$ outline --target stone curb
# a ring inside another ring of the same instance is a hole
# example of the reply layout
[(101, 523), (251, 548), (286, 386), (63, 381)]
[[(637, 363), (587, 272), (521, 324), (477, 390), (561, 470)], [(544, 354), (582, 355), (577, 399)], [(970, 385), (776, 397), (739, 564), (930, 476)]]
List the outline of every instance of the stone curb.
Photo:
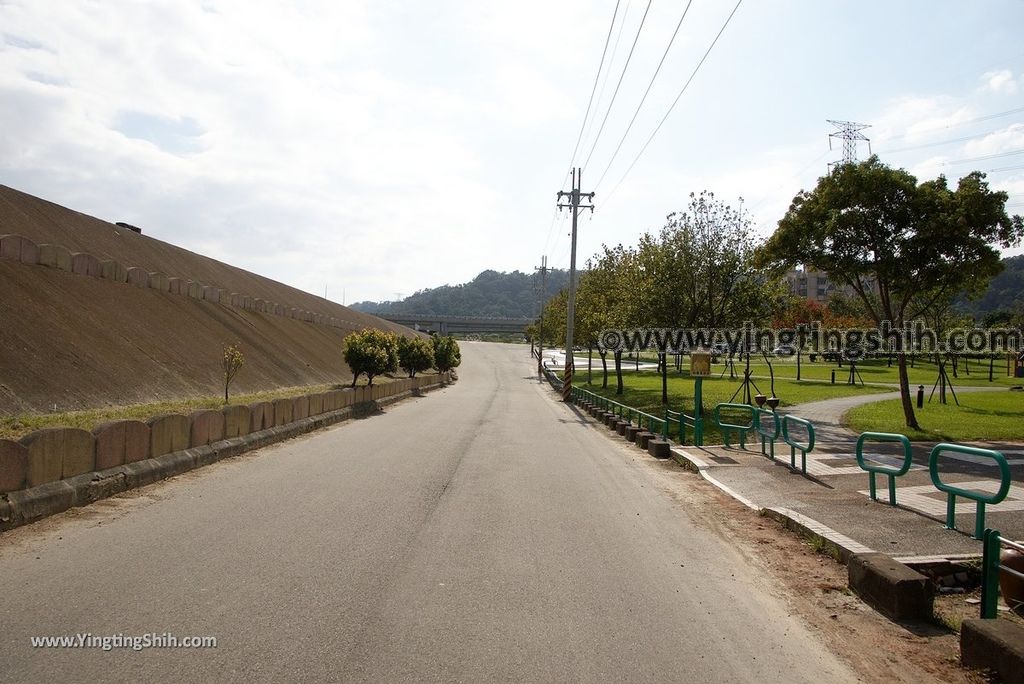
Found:
[(133, 489), (145, 486), (227, 458), (300, 436), (354, 418), (369, 415), (381, 407), (412, 397), (421, 396), (429, 391), (447, 386), (442, 384), (410, 390), (388, 397), (305, 418), (283, 425), (269, 428), (243, 436), (218, 441), (208, 445), (182, 450), (143, 460), (48, 483), (0, 496), (0, 532), (34, 522), (49, 516)]

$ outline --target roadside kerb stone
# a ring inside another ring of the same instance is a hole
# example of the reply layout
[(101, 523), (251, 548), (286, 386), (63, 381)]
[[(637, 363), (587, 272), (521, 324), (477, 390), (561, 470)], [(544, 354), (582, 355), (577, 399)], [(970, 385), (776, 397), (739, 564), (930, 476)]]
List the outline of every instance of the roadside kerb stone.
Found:
[(149, 458), (151, 437), (149, 425), (138, 420), (120, 420), (104, 423), (94, 428), (92, 432), (95, 440), (95, 470), (100, 471), (120, 465)]
[(224, 439), (224, 416), (221, 411), (213, 410), (194, 411), (191, 415), (190, 447), (197, 447), (202, 446)]
[(934, 587), (928, 578), (886, 555), (879, 553), (854, 554), (848, 565), (849, 587), (867, 603), (894, 620), (926, 620), (932, 617)]
[(230, 438), (244, 436), (250, 432), (251, 419), (249, 407), (244, 405), (224, 406), (221, 411), (223, 416), (224, 432), (224, 438)]
[(649, 439), (647, 446), (648, 453), (652, 456), (659, 459), (668, 459), (671, 455), (671, 443), (666, 440), (663, 440), (659, 438)]
[(28, 462), (26, 486), (31, 487), (92, 471), (94, 467), (94, 443), (92, 433), (76, 428), (55, 427), (38, 430), (27, 435), (20, 441), (28, 449)]
[(969, 667), (995, 670), (1006, 684), (1024, 684), (1024, 628), (1005, 619), (967, 619), (962, 622), (960, 636), (960, 647), (962, 664)]
[(147, 422), (151, 432), (150, 458), (155, 458), (167, 453), (183, 450), (190, 446), (191, 432), (191, 425), (189, 417), (177, 414), (169, 414), (150, 418)]
[(248, 432), (253, 433), (275, 426), (274, 411), (274, 406), (272, 402), (258, 402), (249, 405), (250, 421), (250, 426)]
[(28, 465), (28, 450), (22, 443), (0, 438), (0, 493), (15, 491), (24, 487), (27, 475)]

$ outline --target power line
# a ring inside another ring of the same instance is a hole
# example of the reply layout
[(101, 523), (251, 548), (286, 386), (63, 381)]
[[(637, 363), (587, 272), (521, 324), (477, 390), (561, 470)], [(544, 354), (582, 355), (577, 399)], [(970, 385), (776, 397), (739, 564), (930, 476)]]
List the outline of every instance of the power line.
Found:
[(999, 159), (1003, 157), (1011, 157), (1015, 155), (1024, 155), (1024, 147), (1017, 149), (1010, 149), (1010, 151), (997, 153), (990, 155), (983, 155), (980, 157), (966, 157), (963, 159), (953, 159), (942, 162), (936, 162), (930, 166), (951, 166), (955, 164), (969, 164), (973, 162), (983, 162), (992, 159)]
[(989, 131), (947, 140), (939, 141), (889, 150), (884, 150), (879, 154), (893, 154), (947, 145), (967, 141), (986, 136), (996, 133), (998, 131)]
[(614, 26), (621, 0), (617, 0), (613, 15), (604, 46), (598, 68), (584, 117), (570, 163), (570, 169), (575, 162), (577, 152), (585, 130), (590, 111), (597, 88), (611, 36)]
[(632, 45), (621, 73), (607, 110), (596, 135), (583, 167), (588, 166), (591, 158), (601, 134), (609, 116), (634, 52), (652, 2), (652, 0), (648, 0), (645, 10)]
[(1024, 165), (1015, 165), (1011, 166), (1003, 167), (988, 169), (985, 173), (990, 173), (1010, 171), (1019, 170), (1024, 169)]
[[(618, 53), (618, 48), (625, 25), (629, 14), (630, 5), (628, 1), (624, 9), (622, 20), (619, 21), (619, 27), (609, 60), (609, 68), (605, 70), (605, 74), (602, 81), (596, 104), (596, 109), (600, 111), (609, 77), (611, 73), (611, 68)], [(591, 119), (584, 135), (584, 140), (589, 140), (590, 133), (595, 119)]]
[(615, 159), (631, 129), (647, 97), (677, 35), (687, 15), (693, 0), (688, 0), (683, 13), (651, 79), (625, 131), (595, 187), (601, 186), (600, 185)]
[(604, 202), (606, 207), (613, 194), (632, 170), (661, 128), (685, 92), (736, 13), (743, 0), (738, 0), (733, 9), (698, 63), (668, 110), (618, 182), (608, 194)]
[(904, 138), (914, 134), (925, 134), (949, 129), (990, 120), (1019, 113), (1024, 112), (1024, 106), (1012, 109), (1003, 111), (945, 125), (919, 131), (908, 130), (901, 134), (889, 138), (890, 141)]

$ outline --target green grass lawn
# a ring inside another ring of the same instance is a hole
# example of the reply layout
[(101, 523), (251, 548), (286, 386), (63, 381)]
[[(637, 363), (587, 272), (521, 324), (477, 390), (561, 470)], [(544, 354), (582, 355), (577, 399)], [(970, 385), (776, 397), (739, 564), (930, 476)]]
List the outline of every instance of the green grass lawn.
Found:
[(938, 403), (938, 391), (930, 404), (927, 400), (922, 409), (915, 409), (918, 422), (922, 427), (921, 431), (908, 430), (905, 426), (902, 407), (899, 400), (888, 400), (856, 407), (846, 414), (844, 421), (854, 431), (875, 431), (905, 434), (913, 440), (950, 441), (993, 440), (1024, 440), (1024, 392), (962, 393), (958, 395), (961, 406), (956, 405), (950, 396), (946, 405)]
[[(969, 359), (960, 359), (957, 376), (953, 377), (952, 365), (947, 363), (947, 373), (955, 386), (1003, 386), (1024, 385), (1024, 378), (1014, 378), (1006, 375), (1006, 361), (997, 359), (993, 365), (993, 383), (988, 382), (989, 360)], [(800, 372), (801, 380), (816, 380), (829, 381), (835, 369), (837, 385), (848, 380), (849, 364), (844, 362), (842, 368), (833, 362), (826, 362), (820, 359), (812, 363), (806, 354), (801, 357)], [(891, 368), (886, 358), (861, 361), (856, 367), (864, 383), (898, 383), (898, 369), (895, 357)], [(915, 358), (913, 367), (908, 367), (909, 382), (915, 386), (923, 383), (929, 391), (938, 377), (937, 363), (922, 358)], [(772, 365), (777, 378), (796, 379), (797, 364), (795, 357), (772, 357)], [(751, 360), (751, 371), (754, 376), (769, 376), (768, 366), (761, 358), (756, 357)], [(657, 362), (657, 355), (645, 351), (639, 355), (642, 362)], [(722, 362), (712, 365), (713, 373), (718, 376), (727, 367)], [(593, 364), (596, 370), (600, 371), (600, 358), (595, 352)], [(742, 373), (744, 365), (736, 360), (735, 367), (737, 373)], [(623, 366), (628, 369), (634, 363), (633, 359), (624, 359)], [(683, 368), (689, 367), (688, 357), (683, 357)], [(614, 365), (609, 355), (609, 369)]]
[[(614, 373), (609, 372), (609, 388), (601, 389), (601, 373), (594, 373), (590, 386), (586, 382), (586, 371), (577, 375), (580, 388), (588, 390), (658, 417), (663, 415), (664, 406), (661, 401), (661, 376), (652, 371), (624, 371), (624, 391), (622, 395), (615, 395), (616, 383)], [(798, 382), (794, 380), (776, 379), (774, 392), (781, 400), (780, 406), (789, 406), (806, 402), (846, 396), (884, 392), (887, 388), (854, 386), (816, 382)], [(680, 375), (673, 372), (668, 375), (669, 408), (674, 411), (683, 411), (692, 415), (694, 406), (694, 380), (686, 374)], [(729, 402), (742, 384), (739, 379), (730, 380), (727, 373), (724, 378), (713, 377), (705, 378), (703, 384), (703, 407), (709, 412), (719, 403)], [(721, 440), (718, 431), (708, 423), (705, 428), (706, 444)], [(770, 394), (768, 381), (756, 380), (757, 386), (765, 394)], [(742, 404), (742, 390), (732, 401)]]

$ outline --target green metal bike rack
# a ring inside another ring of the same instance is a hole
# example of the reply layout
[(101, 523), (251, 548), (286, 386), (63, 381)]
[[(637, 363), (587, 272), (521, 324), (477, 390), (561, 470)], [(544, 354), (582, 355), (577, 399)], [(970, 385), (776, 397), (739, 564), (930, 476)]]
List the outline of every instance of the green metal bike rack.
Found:
[[(761, 454), (769, 456), (774, 462), (775, 458), (775, 441), (780, 437), (781, 425), (779, 415), (773, 411), (760, 408), (755, 408), (755, 430), (760, 438), (761, 444)], [(766, 428), (764, 424), (766, 422), (770, 423), (770, 428)], [(766, 452), (766, 444), (769, 448)]]
[[(813, 425), (810, 421), (794, 416), (788, 414), (783, 416), (782, 421), (782, 431), (783, 439), (791, 448), (791, 467), (795, 470), (795, 454), (798, 449), (801, 453), (801, 473), (806, 475), (806, 456), (808, 452), (812, 451), (815, 445), (815, 433)], [(789, 431), (790, 425), (796, 425), (801, 426), (806, 430), (809, 440), (805, 443), (801, 443), (790, 437)]]
[[(755, 419), (754, 407), (747, 404), (721, 403), (714, 408), (713, 415), (716, 424), (722, 432), (723, 440), (726, 447), (731, 447), (730, 434), (735, 430), (739, 435), (740, 447), (745, 449), (745, 441), (747, 432), (754, 429)], [(722, 409), (744, 411), (748, 413), (750, 417), (750, 422), (746, 424), (727, 423), (722, 421), (721, 413)]]
[[(977, 502), (974, 539), (982, 539), (984, 532), (985, 505), (990, 504), (997, 504), (1005, 498), (1009, 491), (1011, 483), (1010, 467), (1002, 453), (993, 450), (947, 443), (941, 443), (932, 448), (929, 459), (929, 469), (932, 482), (937, 489), (947, 494), (947, 505), (946, 528), (955, 529), (955, 498), (959, 496)], [(999, 490), (994, 494), (959, 488), (942, 482), (938, 470), (939, 456), (944, 452), (958, 453), (994, 459), (999, 466), (1001, 479)]]
[[(882, 474), (888, 476), (889, 504), (896, 506), (896, 487), (895, 478), (907, 474), (912, 464), (912, 453), (911, 444), (908, 438), (901, 434), (893, 433), (865, 432), (859, 437), (856, 447), (856, 457), (859, 467), (869, 473), (869, 481), (870, 499), (877, 501), (876, 474)], [(866, 462), (863, 455), (863, 446), (866, 441), (879, 442), (898, 442), (902, 444), (904, 456), (902, 466), (898, 468)]]
[(986, 529), (982, 535), (983, 547), (980, 615), (981, 619), (995, 619), (998, 615), (999, 584), (1000, 572), (1006, 573), (1024, 580), (1024, 574), (1014, 569), (1000, 564), (1000, 548), (1004, 547), (1024, 553), (1024, 546), (1001, 537), (1000, 531), (992, 529)]

